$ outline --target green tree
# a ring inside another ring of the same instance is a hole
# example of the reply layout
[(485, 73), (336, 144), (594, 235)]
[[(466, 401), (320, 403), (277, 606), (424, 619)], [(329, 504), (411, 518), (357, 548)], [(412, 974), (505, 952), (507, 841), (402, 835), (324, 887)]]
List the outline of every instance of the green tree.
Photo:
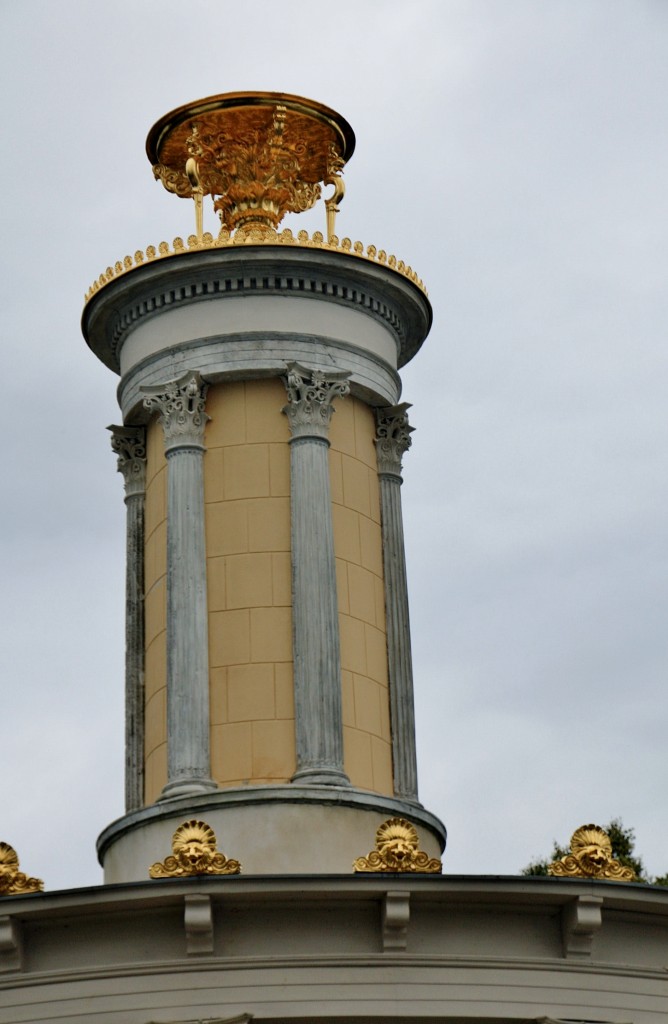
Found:
[[(641, 858), (635, 854), (635, 833), (633, 828), (625, 828), (620, 818), (614, 818), (609, 824), (603, 827), (610, 839), (613, 857), (622, 864), (633, 869), (640, 882), (668, 887), (668, 874), (652, 878), (647, 873)], [(568, 845), (564, 846), (554, 841), (551, 857), (544, 859), (535, 860), (522, 869), (521, 874), (527, 876), (547, 876), (550, 863), (567, 855), (570, 851)]]

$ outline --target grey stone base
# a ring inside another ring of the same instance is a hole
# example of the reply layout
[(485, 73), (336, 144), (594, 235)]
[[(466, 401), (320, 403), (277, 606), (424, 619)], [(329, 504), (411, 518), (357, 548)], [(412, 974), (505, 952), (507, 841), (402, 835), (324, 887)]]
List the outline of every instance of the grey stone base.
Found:
[(244, 875), (312, 873), (349, 874), (355, 858), (367, 854), (374, 848), (376, 828), (386, 819), (399, 816), (409, 819), (417, 828), (421, 847), (431, 856), (439, 857), (445, 846), (446, 832), (442, 823), (419, 805), (344, 786), (266, 785), (164, 800), (120, 819), (108, 826), (98, 839), (97, 849), (106, 884), (147, 880), (150, 865), (171, 854), (172, 834), (181, 823), (192, 818), (202, 819), (215, 830), (220, 852), (241, 862)]

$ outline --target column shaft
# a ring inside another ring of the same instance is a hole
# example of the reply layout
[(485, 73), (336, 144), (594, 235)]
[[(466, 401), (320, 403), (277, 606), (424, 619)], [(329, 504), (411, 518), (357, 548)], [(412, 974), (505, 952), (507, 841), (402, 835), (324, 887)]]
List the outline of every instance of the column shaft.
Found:
[(143, 427), (112, 426), (111, 448), (118, 456), (118, 470), (124, 475), (126, 514), (126, 605), (125, 628), (125, 806), (128, 813), (140, 808), (144, 800), (144, 524), (146, 462), (145, 431)]
[(406, 413), (409, 405), (402, 405), (377, 411), (378, 429), (376, 442), (379, 474), (385, 596), (394, 786), (395, 796), (414, 801), (418, 800), (412, 660), (401, 494), (401, 457), (410, 445), (410, 430)]
[(167, 494), (167, 720), (168, 780), (162, 794), (163, 798), (208, 791), (217, 787), (210, 777), (208, 633), (203, 475), (203, 438), (206, 415), (204, 411), (206, 389), (197, 373), (189, 372), (174, 382), (145, 389), (145, 407), (159, 412), (164, 429), (168, 479)]
[(327, 433), (333, 409), (331, 403), (334, 397), (348, 394), (347, 373), (319, 374), (292, 363), (287, 379), (289, 403), (284, 409), (291, 426), (291, 510), (293, 601), (293, 638), (297, 767), (293, 781), (345, 785), (350, 784), (343, 768), (343, 741), (339, 626), (329, 474)]

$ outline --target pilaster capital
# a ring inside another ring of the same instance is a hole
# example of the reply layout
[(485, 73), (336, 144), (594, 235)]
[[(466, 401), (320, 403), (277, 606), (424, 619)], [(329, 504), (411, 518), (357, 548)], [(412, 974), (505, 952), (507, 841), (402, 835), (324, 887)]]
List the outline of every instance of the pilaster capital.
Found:
[(409, 403), (402, 404), (376, 410), (377, 428), (375, 440), (379, 473), (386, 473), (399, 476), (402, 468), (402, 457), (412, 443), (410, 434), (416, 429), (409, 425), (407, 411), (411, 407)]
[(166, 452), (179, 447), (197, 447), (203, 449), (204, 430), (208, 417), (205, 411), (206, 395), (208, 387), (203, 381), (198, 371), (188, 371), (177, 379), (161, 384), (143, 387), (141, 390), (144, 395), (144, 408), (159, 415), (163, 427)]
[(334, 398), (347, 396), (350, 391), (349, 378), (352, 374), (348, 371), (331, 371), (325, 372), (307, 368), (295, 362), (287, 365), (287, 374), (283, 379), (287, 390), (288, 402), (282, 411), (288, 418), (293, 439), (308, 436), (327, 439), (331, 417), (334, 411), (332, 404)]
[(107, 428), (111, 433), (111, 443), (112, 451), (118, 456), (117, 463), (117, 470), (123, 474), (126, 498), (144, 494), (146, 483), (146, 443), (145, 428), (141, 426), (125, 426), (111, 425)]

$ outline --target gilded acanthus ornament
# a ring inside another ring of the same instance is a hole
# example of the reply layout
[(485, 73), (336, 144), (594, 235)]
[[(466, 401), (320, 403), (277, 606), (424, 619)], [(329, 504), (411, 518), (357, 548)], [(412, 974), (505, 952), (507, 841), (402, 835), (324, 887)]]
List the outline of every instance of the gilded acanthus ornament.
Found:
[(391, 818), (380, 825), (376, 833), (376, 849), (371, 851), (368, 855), (357, 858), (353, 863), (354, 872), (395, 873), (409, 872), (414, 873), (441, 873), (442, 865), (439, 859), (430, 857), (425, 851), (419, 850), (419, 842), (416, 828), (404, 818)]
[(166, 857), (164, 861), (154, 863), (149, 870), (150, 878), (184, 877), (198, 875), (223, 875), (238, 874), (242, 871), (239, 861), (227, 858), (222, 852), (216, 850), (216, 837), (212, 828), (204, 821), (192, 819), (183, 823), (174, 833), (172, 841), (172, 855)]
[(555, 876), (560, 876), (621, 881), (637, 881), (635, 872), (613, 858), (610, 838), (602, 828), (593, 824), (580, 826), (573, 834), (570, 845), (570, 853), (549, 865), (548, 874)]
[(275, 236), (277, 226), (287, 212), (302, 212), (312, 207), (321, 194), (321, 182), (334, 184), (336, 194), (328, 202), (328, 211), (343, 195), (340, 173), (354, 150), (354, 135), (348, 123), (337, 113), (313, 101), (286, 94), (257, 92), (253, 93), (229, 93), (200, 100), (171, 112), (153, 126), (147, 140), (147, 151), (155, 176), (167, 190), (181, 197), (211, 195), (224, 229), (242, 234), (251, 229), (260, 230), (267, 236)]
[(11, 895), (19, 895), (43, 891), (44, 885), (42, 880), (28, 876), (19, 870), (19, 858), (13, 847), (7, 843), (0, 841), (0, 896)]

